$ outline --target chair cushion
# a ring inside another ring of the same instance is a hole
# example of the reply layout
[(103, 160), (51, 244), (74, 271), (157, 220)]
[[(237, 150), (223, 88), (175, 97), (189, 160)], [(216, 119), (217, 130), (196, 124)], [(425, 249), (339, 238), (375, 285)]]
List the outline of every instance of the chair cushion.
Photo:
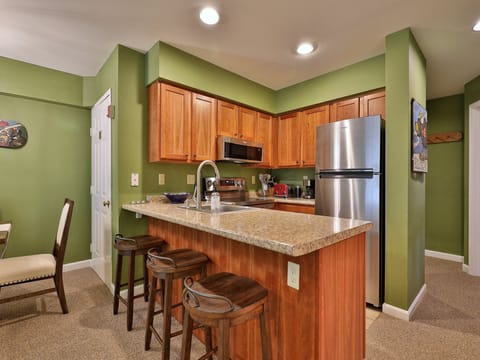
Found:
[(0, 286), (3, 286), (38, 279), (50, 277), (55, 275), (56, 262), (54, 256), (50, 254), (39, 254), (27, 256), (15, 257), (3, 259), (0, 260)]

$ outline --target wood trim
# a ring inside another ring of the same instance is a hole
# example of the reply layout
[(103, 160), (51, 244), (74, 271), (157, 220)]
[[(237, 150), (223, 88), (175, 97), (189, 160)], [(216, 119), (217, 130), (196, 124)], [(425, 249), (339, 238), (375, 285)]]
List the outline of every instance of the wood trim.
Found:
[(460, 141), (463, 139), (463, 135), (461, 132), (457, 131), (450, 131), (452, 132), (437, 133), (428, 135), (427, 140), (427, 144), (436, 144), (448, 142), (455, 142)]

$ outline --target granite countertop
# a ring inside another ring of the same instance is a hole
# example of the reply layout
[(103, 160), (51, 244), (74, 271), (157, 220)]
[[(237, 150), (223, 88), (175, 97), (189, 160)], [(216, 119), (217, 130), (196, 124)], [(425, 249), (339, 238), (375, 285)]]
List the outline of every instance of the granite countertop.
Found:
[(346, 219), (272, 210), (261, 208), (249, 208), (245, 210), (212, 214), (179, 207), (179, 205), (153, 202), (144, 204), (127, 204), (122, 206), (123, 209), (158, 219), (218, 235), (241, 242), (264, 248), (287, 255), (296, 256), (304, 255), (361, 233), (371, 228), (371, 222), (350, 219)]
[(287, 203), (303, 205), (311, 206), (315, 206), (315, 199), (308, 199), (291, 197), (289, 198), (275, 197), (270, 198), (272, 199), (276, 202), (281, 203)]

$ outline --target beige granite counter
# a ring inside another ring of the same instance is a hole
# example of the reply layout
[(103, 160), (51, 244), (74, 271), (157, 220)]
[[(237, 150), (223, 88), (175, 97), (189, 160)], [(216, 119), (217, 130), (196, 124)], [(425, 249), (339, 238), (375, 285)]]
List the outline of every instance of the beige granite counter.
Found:
[(373, 225), (369, 222), (364, 221), (278, 211), (260, 208), (248, 208), (247, 210), (214, 214), (206, 213), (178, 207), (179, 205), (159, 203), (147, 203), (134, 205), (128, 204), (122, 206), (123, 209), (158, 219), (203, 231), (218, 235), (244, 243), (267, 249), (287, 255), (298, 256), (307, 254), (367, 231)]
[(274, 197), (270, 199), (272, 199), (276, 202), (281, 203), (286, 203), (304, 205), (311, 206), (315, 206), (315, 199), (294, 198), (288, 198)]

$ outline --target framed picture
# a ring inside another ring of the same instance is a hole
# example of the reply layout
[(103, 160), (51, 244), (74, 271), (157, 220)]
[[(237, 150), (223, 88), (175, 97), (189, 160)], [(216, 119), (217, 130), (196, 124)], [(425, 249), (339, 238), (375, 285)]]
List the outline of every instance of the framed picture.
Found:
[(427, 115), (427, 110), (414, 99), (412, 99), (411, 104), (412, 139), (412, 171), (417, 172), (427, 172), (428, 168), (428, 160), (427, 137), (427, 126), (428, 122)]

